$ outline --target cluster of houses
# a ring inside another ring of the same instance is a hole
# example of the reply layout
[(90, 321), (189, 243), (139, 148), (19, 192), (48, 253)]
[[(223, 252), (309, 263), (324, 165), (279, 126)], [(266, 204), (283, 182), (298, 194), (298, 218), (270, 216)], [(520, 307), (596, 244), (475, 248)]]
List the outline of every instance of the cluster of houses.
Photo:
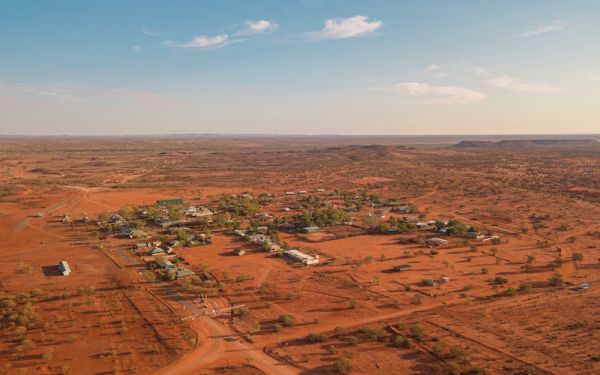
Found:
[[(279, 252), (283, 249), (273, 241), (270, 236), (266, 235), (267, 227), (256, 227), (256, 233), (251, 233), (247, 230), (240, 229), (234, 230), (234, 234), (238, 237), (246, 241), (262, 246), (266, 251), (273, 252)], [(239, 253), (235, 255), (240, 255)]]
[[(275, 244), (269, 236), (263, 233), (250, 233), (246, 230), (240, 230), (234, 230), (234, 234), (240, 238), (245, 240), (262, 246), (267, 251), (275, 253), (281, 253), (295, 261), (303, 264), (304, 265), (313, 265), (319, 263), (319, 255), (312, 256), (304, 253), (296, 249), (283, 250), (279, 245)], [(241, 256), (247, 253), (242, 249), (237, 248), (232, 251), (233, 255)], [(264, 229), (266, 232), (266, 227), (258, 227), (257, 231)]]
[(159, 241), (155, 241), (144, 243), (138, 243), (134, 246), (133, 251), (136, 255), (140, 256), (143, 261), (148, 264), (155, 264), (160, 269), (168, 271), (175, 271), (175, 275), (176, 279), (179, 279), (196, 275), (193, 271), (179, 266), (173, 262), (178, 258), (178, 256), (172, 247), (178, 245), (178, 240), (174, 240), (164, 244)]

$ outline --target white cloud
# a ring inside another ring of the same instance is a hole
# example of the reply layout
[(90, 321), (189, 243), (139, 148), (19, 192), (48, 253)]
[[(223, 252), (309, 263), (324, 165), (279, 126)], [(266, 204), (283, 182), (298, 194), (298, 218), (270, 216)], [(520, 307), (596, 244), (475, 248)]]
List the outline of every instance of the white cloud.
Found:
[(420, 103), (443, 103), (462, 104), (481, 101), (487, 98), (485, 94), (471, 89), (455, 86), (432, 86), (426, 83), (416, 82), (404, 82), (393, 86), (394, 90), (406, 96), (418, 98)]
[(249, 20), (244, 22), (245, 28), (237, 33), (237, 35), (250, 35), (264, 33), (270, 33), (276, 31), (279, 25), (271, 21), (265, 20)]
[(535, 36), (551, 32), (559, 31), (563, 29), (567, 26), (567, 22), (561, 20), (557, 20), (549, 24), (532, 27), (530, 27), (523, 32), (514, 36), (523, 38)]
[(145, 35), (150, 36), (160, 36), (161, 34), (157, 32), (150, 29), (150, 28), (145, 27), (142, 29), (142, 33)]
[(546, 84), (538, 84), (523, 82), (520, 81), (515, 78), (508, 76), (498, 76), (500, 77), (491, 78), (485, 81), (493, 87), (505, 89), (516, 92), (532, 93), (543, 94), (554, 94), (566, 91), (562, 88), (553, 86)]
[(140, 52), (142, 49), (142, 47), (138, 45), (134, 45), (132, 48), (133, 51), (136, 52)]
[(184, 43), (178, 43), (171, 41), (166, 41), (162, 44), (172, 47), (190, 49), (214, 47), (219, 46), (223, 46), (232, 42), (227, 34), (222, 34), (214, 36), (194, 36), (192, 40), (188, 42)]
[(367, 16), (358, 15), (348, 18), (328, 19), (324, 21), (324, 27), (320, 31), (308, 33), (310, 36), (316, 39), (342, 39), (360, 37), (366, 36), (372, 34), (383, 26), (382, 21), (378, 20), (369, 21)]
[(441, 67), (435, 64), (430, 64), (426, 69), (427, 72), (433, 72), (441, 70)]

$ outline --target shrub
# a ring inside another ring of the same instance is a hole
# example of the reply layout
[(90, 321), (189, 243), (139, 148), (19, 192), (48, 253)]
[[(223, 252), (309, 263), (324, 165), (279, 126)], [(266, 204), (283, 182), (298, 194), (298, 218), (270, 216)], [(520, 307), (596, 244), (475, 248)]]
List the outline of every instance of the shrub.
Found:
[(451, 347), (449, 351), (449, 357), (455, 359), (461, 359), (465, 357), (469, 354), (468, 350), (460, 348), (461, 347)]
[(357, 345), (359, 341), (358, 337), (354, 336), (349, 336), (345, 338), (345, 340), (348, 344), (352, 346), (356, 346)]
[(551, 277), (549, 281), (552, 286), (558, 287), (563, 286), (564, 282), (561, 274), (559, 273), (554, 273)]
[(521, 283), (519, 289), (521, 291), (526, 293), (530, 292), (532, 288), (532, 284), (528, 283)]
[(424, 336), (425, 332), (423, 326), (422, 326), (419, 324), (414, 324), (410, 326), (410, 333), (412, 337), (418, 340), (421, 340)]
[(281, 315), (279, 318), (280, 321), (284, 326), (289, 327), (293, 327), (296, 323), (294, 316), (287, 314), (289, 315)]
[(334, 332), (335, 336), (339, 338), (348, 334), (348, 330), (345, 327), (341, 326), (336, 326), (334, 330)]
[(405, 338), (405, 337), (399, 335), (394, 338), (394, 345), (399, 348), (409, 349), (413, 347), (414, 345), (413, 341), (409, 338)]
[(345, 374), (349, 373), (352, 367), (352, 364), (350, 359), (346, 357), (342, 357), (335, 361), (334, 366), (336, 372), (340, 373)]

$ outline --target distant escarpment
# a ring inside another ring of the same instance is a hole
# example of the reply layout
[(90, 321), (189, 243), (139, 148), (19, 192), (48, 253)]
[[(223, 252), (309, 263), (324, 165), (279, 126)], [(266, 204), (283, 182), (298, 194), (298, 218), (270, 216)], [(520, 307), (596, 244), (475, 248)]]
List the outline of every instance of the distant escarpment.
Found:
[(503, 140), (495, 142), (493, 141), (462, 141), (452, 146), (452, 147), (465, 149), (474, 148), (512, 148), (535, 147), (558, 146), (596, 146), (600, 145), (598, 141), (594, 139), (522, 139), (518, 140)]

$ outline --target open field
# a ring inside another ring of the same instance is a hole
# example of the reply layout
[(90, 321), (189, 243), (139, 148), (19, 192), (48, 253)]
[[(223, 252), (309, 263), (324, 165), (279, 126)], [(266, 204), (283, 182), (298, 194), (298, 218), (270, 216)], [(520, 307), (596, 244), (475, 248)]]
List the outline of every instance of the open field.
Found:
[[(0, 371), (9, 374), (304, 374), (342, 373), (363, 374), (430, 373), (594, 374), (600, 372), (600, 304), (600, 145), (592, 143), (451, 147), (458, 139), (411, 139), (242, 137), (230, 138), (132, 138), (0, 138), (0, 337)], [(297, 248), (316, 264), (301, 264), (284, 251)], [(61, 259), (68, 262), (73, 273), (63, 277), (55, 266)], [(194, 272), (191, 276), (176, 276), (183, 270)]]

